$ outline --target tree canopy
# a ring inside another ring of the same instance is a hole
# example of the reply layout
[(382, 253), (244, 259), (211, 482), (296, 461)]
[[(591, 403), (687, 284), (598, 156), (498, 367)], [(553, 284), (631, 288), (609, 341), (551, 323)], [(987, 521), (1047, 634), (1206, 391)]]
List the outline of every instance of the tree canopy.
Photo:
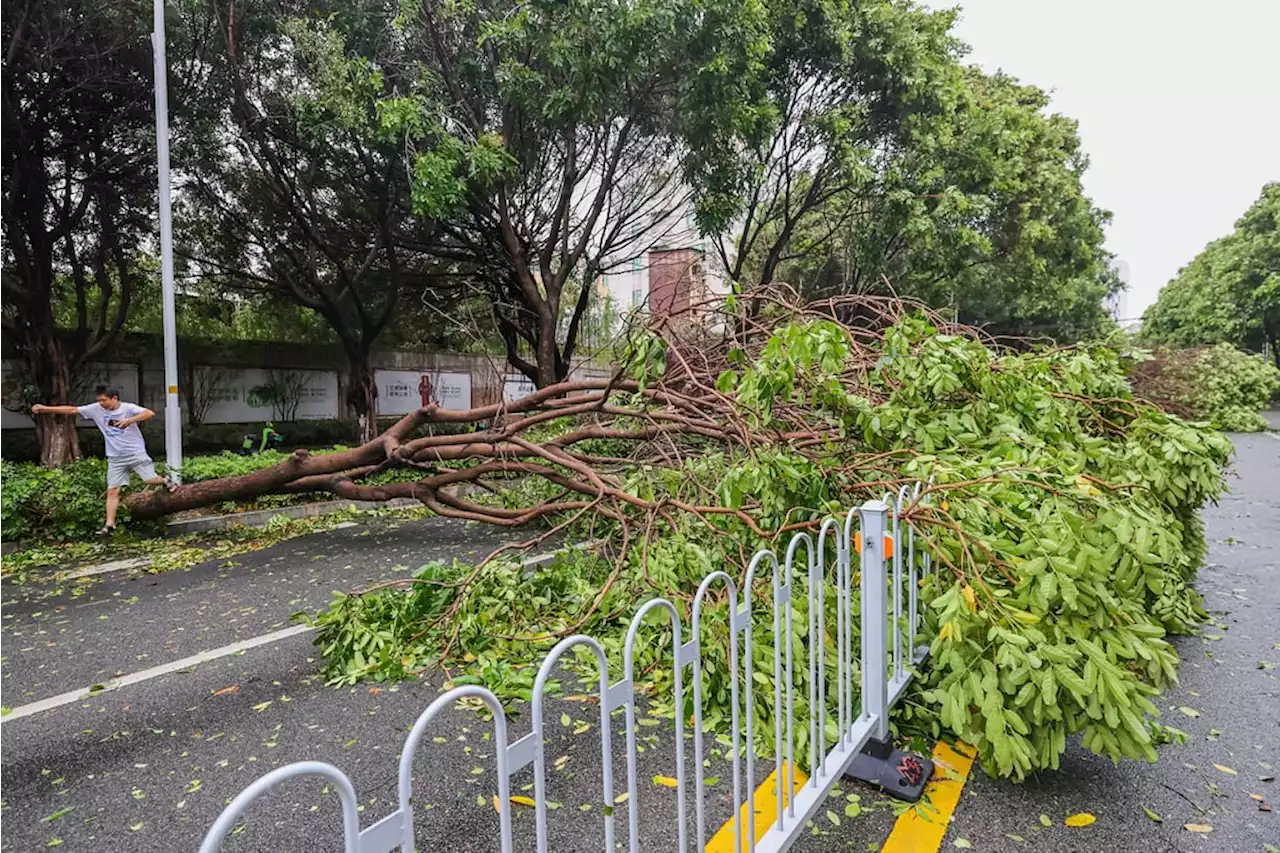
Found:
[(1186, 266), (1161, 291), (1156, 302), (1143, 315), (1142, 337), (1152, 342), (1182, 347), (1230, 343), (1238, 348), (1258, 352), (1267, 350), (1280, 368), (1280, 183), (1267, 183), (1256, 201), (1236, 223), (1234, 232), (1211, 243)]
[[(644, 260), (693, 214), (697, 239), (736, 289), (787, 281), (810, 298), (895, 290), (995, 332), (1075, 340), (1097, 332), (1105, 321), (1104, 299), (1118, 284), (1101, 241), (1107, 216), (1083, 194), (1080, 177), (1087, 164), (1073, 120), (1050, 113), (1042, 90), (965, 66), (951, 11), (932, 11), (907, 0), (733, 0), (708, 6), (694, 0), (639, 0), (629, 3), (550, 2), (301, 3), (296, 0), (191, 0), (171, 7), (177, 257), (187, 303), (202, 308), (183, 327), (239, 322), (254, 334), (317, 334), (340, 342), (349, 356), (349, 410), (368, 417), (377, 407), (369, 353), (396, 340), (504, 351), (508, 362), (542, 388), (565, 379), (609, 309), (599, 279)], [(151, 88), (144, 8), (127, 4), (77, 13), (24, 6), (5, 19), (5, 318), (43, 398), (64, 398), (68, 371), (105, 351), (118, 329), (153, 326), (155, 293)], [(1276, 287), (1254, 284), (1251, 311)]]
[[(5, 57), (3, 68), (3, 328), (25, 358), (25, 373), (36, 394), (43, 399), (66, 400), (75, 376), (89, 361), (101, 358), (125, 322), (140, 277), (139, 260), (150, 232), (155, 193), (153, 108), (150, 81), (151, 56), (145, 38), (147, 14), (138, 2), (104, 4), (74, 0), (52, 4), (26, 0), (6, 6), (3, 22)], [(80, 456), (71, 419), (50, 417), (37, 425), (45, 463), (60, 464)], [(65, 304), (69, 335), (57, 335), (56, 308)]]
[(1048, 95), (1003, 74), (987, 75), (974, 68), (951, 67), (937, 77), (933, 110), (913, 115), (905, 126), (903, 142), (883, 162), (874, 187), (834, 194), (797, 235), (779, 276), (815, 296), (893, 290), (951, 310), (963, 322), (979, 324), (996, 334), (1043, 335), (1071, 341), (1097, 332), (1106, 323), (1105, 298), (1120, 286), (1103, 246), (1103, 227), (1110, 217), (1085, 196), (1080, 178), (1087, 164), (1073, 119), (1047, 113)]

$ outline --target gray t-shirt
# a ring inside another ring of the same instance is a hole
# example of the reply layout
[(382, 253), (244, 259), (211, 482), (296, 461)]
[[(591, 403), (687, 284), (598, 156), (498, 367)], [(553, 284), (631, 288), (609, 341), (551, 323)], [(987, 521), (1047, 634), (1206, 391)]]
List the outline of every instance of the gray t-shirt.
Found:
[(133, 423), (122, 429), (109, 425), (108, 421), (114, 421), (129, 418), (144, 411), (143, 407), (123, 401), (116, 409), (109, 411), (99, 404), (95, 403), (77, 407), (80, 415), (94, 422), (104, 436), (107, 458), (126, 458), (147, 455), (144, 438), (137, 424)]

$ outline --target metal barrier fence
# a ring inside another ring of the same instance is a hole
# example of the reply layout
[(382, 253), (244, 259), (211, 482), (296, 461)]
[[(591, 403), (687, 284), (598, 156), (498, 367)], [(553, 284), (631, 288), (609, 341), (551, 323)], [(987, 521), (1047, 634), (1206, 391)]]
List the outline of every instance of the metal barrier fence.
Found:
[[(685, 669), (691, 667), (694, 732), (703, 732), (701, 622), (709, 590), (723, 585), (730, 609), (729, 670), (731, 701), (734, 850), (776, 853), (792, 845), (828, 792), (847, 773), (886, 786), (911, 783), (918, 794), (933, 767), (889, 748), (888, 716), (927, 654), (927, 646), (916, 648), (916, 635), (922, 613), (919, 584), (931, 569), (931, 554), (917, 548), (913, 529), (901, 543), (901, 511), (920, 491), (919, 485), (849, 511), (845, 518), (824, 520), (816, 537), (801, 532), (792, 539), (781, 564), (771, 550), (760, 551), (750, 563), (741, 591), (729, 573), (715, 570), (704, 578), (693, 601), (689, 639), (683, 639), (679, 609), (665, 598), (648, 601), (635, 612), (626, 637), (622, 678), (611, 685), (604, 648), (585, 634), (565, 638), (548, 653), (539, 670), (532, 695), (532, 732), (509, 743), (502, 703), (482, 686), (460, 686), (439, 695), (418, 718), (405, 742), (399, 765), (398, 809), (365, 829), (360, 829), (355, 788), (343, 771), (324, 762), (300, 762), (281, 767), (255, 780), (230, 802), (205, 836), (200, 853), (214, 853), (254, 800), (288, 778), (319, 775), (334, 785), (341, 802), (345, 853), (410, 853), (415, 850), (412, 767), (416, 751), (432, 721), (462, 698), (478, 699), (492, 711), (500, 817), (500, 850), (513, 851), (511, 788), (513, 777), (532, 765), (537, 853), (548, 853), (548, 803), (544, 743), (544, 696), (558, 661), (577, 645), (587, 647), (597, 660), (603, 803), (615, 803), (611, 714), (624, 709), (629, 851), (641, 851), (638, 803), (635, 656), (638, 630), (652, 612), (666, 613), (672, 630), (677, 838), (680, 853), (689, 851), (688, 802), (690, 795), (683, 720)], [(776, 763), (776, 814), (765, 832), (757, 833), (755, 809), (741, 807), (756, 789), (753, 676), (752, 595), (759, 572), (770, 573), (772, 594), (774, 759)], [(801, 788), (795, 786), (796, 723), (794, 677), (797, 655), (807, 658), (810, 714), (808, 743), (815, 759)], [(693, 836), (699, 852), (707, 846), (703, 738), (695, 735), (693, 744)], [(831, 627), (823, 595), (831, 570), (835, 575), (835, 696), (828, 696), (826, 638)], [(802, 579), (807, 600), (807, 647), (791, 641), (797, 586)], [(853, 647), (853, 584), (859, 585), (861, 642), (856, 659)], [(615, 818), (608, 808), (603, 818), (604, 851), (615, 850)], [(835, 743), (826, 735), (829, 712), (837, 721)], [(828, 551), (834, 551), (834, 567), (827, 567)], [(861, 703), (856, 702), (855, 681), (859, 682)]]

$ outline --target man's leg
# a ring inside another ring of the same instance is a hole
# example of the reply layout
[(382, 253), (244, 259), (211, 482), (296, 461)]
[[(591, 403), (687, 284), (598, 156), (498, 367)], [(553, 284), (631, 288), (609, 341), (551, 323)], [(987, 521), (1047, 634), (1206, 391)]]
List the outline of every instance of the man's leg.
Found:
[(176, 490), (178, 484), (166, 477), (158, 475), (153, 463), (149, 458), (146, 461), (135, 466), (133, 470), (139, 477), (145, 485), (163, 485), (171, 492)]
[(120, 487), (108, 487), (106, 501), (106, 526), (110, 528), (114, 527), (116, 523), (116, 519), (120, 496)]

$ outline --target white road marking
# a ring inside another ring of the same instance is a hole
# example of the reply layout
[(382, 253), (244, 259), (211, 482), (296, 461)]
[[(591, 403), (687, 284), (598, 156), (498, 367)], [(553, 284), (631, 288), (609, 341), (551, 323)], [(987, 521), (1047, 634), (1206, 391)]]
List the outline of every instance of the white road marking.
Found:
[(139, 568), (144, 568), (151, 563), (151, 559), (147, 557), (137, 557), (81, 567), (55, 575), (55, 580), (62, 581), (72, 580), (102, 574)]
[[(261, 646), (313, 631), (314, 626), (298, 625), (254, 637), (107, 681), (101, 684), (66, 692), (14, 708), (0, 719), (1, 724), (37, 714), (60, 707), (100, 696), (108, 692), (170, 674)], [(521, 564), (527, 569), (547, 563), (565, 548), (525, 559)], [(592, 540), (569, 548), (591, 548), (604, 540)]]
[(250, 638), (107, 681), (99, 685), (70, 691), (17, 707), (0, 719), (0, 724), (6, 723), (67, 705), (101, 696), (108, 692), (170, 674), (288, 638), (313, 631), (315, 627), (306, 625), (298, 625)]
[(1280, 440), (1280, 433), (1269, 431), (1265, 431), (1264, 434), (1276, 440)]

